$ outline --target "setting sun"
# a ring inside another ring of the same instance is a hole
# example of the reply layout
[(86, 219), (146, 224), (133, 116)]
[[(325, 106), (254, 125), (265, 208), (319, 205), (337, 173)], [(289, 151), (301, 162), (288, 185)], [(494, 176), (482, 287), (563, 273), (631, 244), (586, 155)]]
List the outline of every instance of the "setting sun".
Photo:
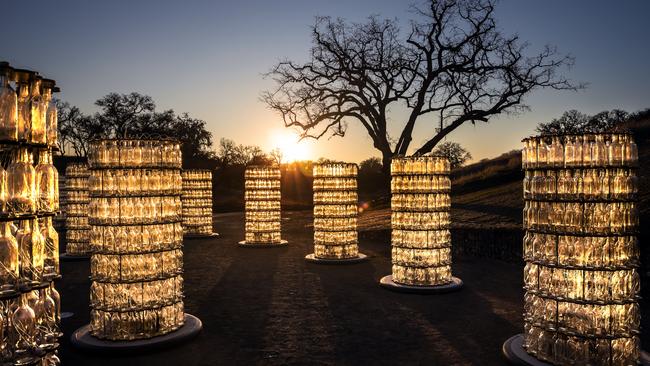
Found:
[(282, 131), (279, 131), (272, 135), (271, 145), (273, 149), (279, 149), (282, 155), (282, 163), (288, 163), (300, 160), (304, 160), (308, 159), (309, 150), (306, 141), (299, 141), (299, 136), (294, 132), (286, 130)]

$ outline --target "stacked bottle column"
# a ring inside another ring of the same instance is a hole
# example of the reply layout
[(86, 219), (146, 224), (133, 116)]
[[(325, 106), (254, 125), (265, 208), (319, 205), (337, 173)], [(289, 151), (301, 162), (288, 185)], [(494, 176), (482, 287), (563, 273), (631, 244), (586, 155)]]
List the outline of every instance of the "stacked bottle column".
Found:
[(0, 63), (0, 305), (0, 364), (24, 365), (31, 364), (58, 364), (57, 350), (60, 333), (60, 297), (54, 286), (54, 280), (60, 277), (58, 250), (59, 241), (58, 234), (52, 225), (52, 218), (59, 209), (58, 192), (58, 174), (52, 163), (52, 150), (57, 146), (56, 135), (48, 134), (48, 129), (56, 128), (56, 109), (51, 100), (51, 93), (55, 90), (53, 81), (41, 78), (35, 71), (12, 69), (7, 63)]
[(91, 312), (90, 333), (99, 339), (118, 340), (146, 339), (172, 332), (184, 324), (182, 271), (183, 267), (181, 212), (181, 157), (179, 143), (167, 140), (124, 140), (104, 140), (93, 143), (89, 160), (90, 175), (89, 180), (90, 194), (89, 221), (91, 229), (91, 285), (90, 298)]
[[(59, 174), (59, 180), (58, 184), (59, 188), (59, 197), (60, 207), (67, 207), (67, 196), (65, 188), (66, 187), (65, 182), (65, 174)], [(66, 222), (66, 210), (61, 209), (53, 219), (54, 224), (53, 224), (55, 228), (59, 231), (65, 230)]]
[(525, 323), (524, 346), (528, 353), (541, 360), (556, 364), (627, 365), (638, 363), (640, 354), (639, 335), (640, 319), (638, 297), (640, 286), (637, 268), (639, 263), (639, 246), (637, 240), (638, 219), (636, 203), (637, 184), (636, 169), (638, 159), (636, 146), (630, 134), (589, 134), (572, 136), (535, 137), (524, 140), (523, 167), (525, 171), (524, 188), (524, 226), (526, 231), (524, 241), (525, 281), (524, 316)]
[(357, 176), (358, 168), (356, 164), (344, 163), (325, 163), (313, 165), (314, 214), (314, 257), (324, 259), (347, 259), (359, 257), (357, 231)]
[(81, 163), (70, 163), (66, 168), (66, 180), (65, 189), (67, 197), (66, 202), (66, 254), (72, 256), (87, 256), (91, 254), (90, 241), (90, 227), (88, 223), (88, 206), (89, 202), (88, 179), (89, 173), (87, 164)]
[(183, 188), (182, 202), (183, 220), (183, 228), (186, 235), (203, 236), (209, 236), (213, 234), (212, 223), (212, 172), (209, 170), (187, 170), (182, 172)]
[(249, 166), (245, 172), (245, 240), (242, 244), (269, 245), (285, 243), (281, 238), (281, 192), (280, 188), (281, 174), (279, 167), (271, 166)]
[(446, 158), (431, 156), (424, 157), (394, 158), (391, 165), (391, 187), (392, 263), (392, 278), (395, 283), (412, 286), (437, 286), (452, 283), (451, 262), (450, 213), (450, 164)]

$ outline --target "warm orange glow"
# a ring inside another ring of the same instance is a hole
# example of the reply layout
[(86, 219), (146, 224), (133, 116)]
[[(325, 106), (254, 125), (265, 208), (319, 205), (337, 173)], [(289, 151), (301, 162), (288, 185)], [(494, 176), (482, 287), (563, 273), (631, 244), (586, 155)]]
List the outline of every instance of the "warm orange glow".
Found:
[(288, 163), (301, 160), (307, 160), (309, 157), (309, 149), (306, 141), (299, 141), (299, 137), (295, 132), (288, 130), (281, 130), (271, 135), (271, 145), (273, 149), (279, 149), (282, 155), (282, 163)]

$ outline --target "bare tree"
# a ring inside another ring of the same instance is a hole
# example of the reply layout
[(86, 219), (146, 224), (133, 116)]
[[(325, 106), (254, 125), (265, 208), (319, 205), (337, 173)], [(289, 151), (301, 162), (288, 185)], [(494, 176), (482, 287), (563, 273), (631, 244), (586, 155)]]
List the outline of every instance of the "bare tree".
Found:
[(55, 98), (55, 103), (57, 108), (57, 112), (59, 140), (60, 148), (63, 155), (69, 149), (72, 143), (69, 131), (73, 128), (76, 120), (81, 114), (79, 108), (70, 106), (70, 104)]
[(106, 125), (106, 129), (110, 131), (115, 136), (119, 137), (128, 135), (131, 127), (138, 125), (147, 124), (147, 120), (148, 114), (153, 113), (155, 109), (155, 104), (150, 96), (143, 95), (134, 92), (129, 94), (125, 94), (111, 93), (96, 101), (95, 104), (101, 108), (101, 113), (97, 114), (97, 118), (101, 123)]
[[(371, 137), (374, 147), (381, 152), (384, 169), (388, 167), (392, 156), (411, 153), (418, 155), (428, 153), (448, 134), (465, 123), (488, 122), (490, 118), (501, 113), (516, 112), (526, 108), (523, 99), (535, 89), (546, 88), (575, 90), (583, 87), (558, 74), (558, 70), (572, 65), (572, 57), (558, 55), (554, 48), (547, 47), (532, 56), (526, 56), (527, 46), (516, 36), (504, 36), (498, 31), (494, 16), (494, 0), (431, 0), (422, 6), (413, 8), (417, 19), (410, 22), (409, 36), (401, 37), (397, 20), (380, 20), (373, 16), (364, 24), (351, 24), (326, 17), (318, 17), (312, 29), (312, 47), (309, 61), (304, 64), (286, 60), (279, 63), (267, 74), (276, 81), (277, 87), (262, 94), (262, 98), (270, 108), (280, 114), (286, 126), (302, 128), (302, 137), (319, 138), (327, 134), (344, 136), (348, 122), (359, 122)], [(395, 139), (389, 133), (389, 111), (393, 105), (406, 105), (409, 111), (401, 132)], [(412, 149), (413, 132), (419, 120), (427, 124), (428, 136), (423, 144)]]
[(271, 150), (269, 154), (269, 158), (274, 161), (277, 165), (280, 165), (282, 163), (283, 155), (284, 155), (281, 149), (279, 148), (275, 148)]
[(59, 139), (61, 146), (61, 150), (63, 154), (73, 152), (76, 156), (81, 157), (87, 156), (90, 140), (104, 136), (102, 125), (91, 117), (83, 114), (78, 107), (72, 106), (66, 102), (57, 101), (58, 131)]
[(446, 141), (436, 146), (432, 153), (443, 156), (448, 158), (450, 162), (452, 168), (457, 168), (463, 166), (467, 161), (472, 159), (472, 155), (458, 143), (450, 141)]

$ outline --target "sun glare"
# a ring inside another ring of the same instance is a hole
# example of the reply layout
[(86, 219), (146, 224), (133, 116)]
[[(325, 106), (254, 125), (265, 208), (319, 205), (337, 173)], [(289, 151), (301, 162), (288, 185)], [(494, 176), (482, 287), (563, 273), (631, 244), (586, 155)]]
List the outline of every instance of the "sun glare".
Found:
[(272, 135), (272, 149), (279, 149), (282, 155), (282, 163), (288, 163), (301, 160), (307, 160), (309, 151), (306, 141), (299, 141), (299, 136), (293, 132), (289, 131), (282, 131)]

